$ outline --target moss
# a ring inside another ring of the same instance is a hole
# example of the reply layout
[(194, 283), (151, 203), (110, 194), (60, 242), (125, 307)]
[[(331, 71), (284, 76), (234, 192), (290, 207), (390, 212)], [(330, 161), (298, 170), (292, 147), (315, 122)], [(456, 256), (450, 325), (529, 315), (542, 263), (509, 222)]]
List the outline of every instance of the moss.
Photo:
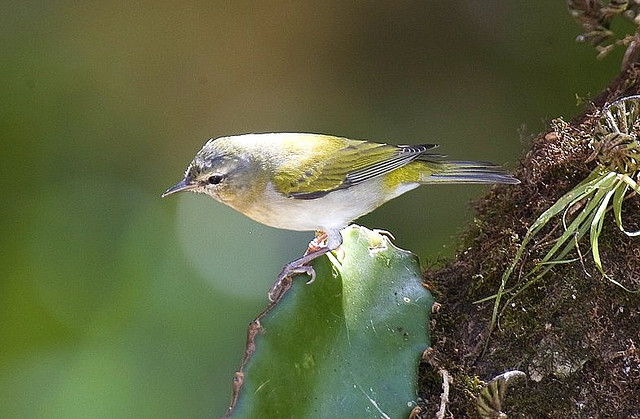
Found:
[[(640, 312), (640, 295), (627, 293), (602, 277), (588, 257), (571, 264), (556, 266), (540, 281), (509, 303), (500, 316), (496, 329), (487, 336), (493, 302), (472, 303), (496, 292), (502, 274), (513, 257), (529, 225), (557, 199), (582, 180), (594, 167), (594, 162), (585, 162), (591, 151), (588, 146), (589, 134), (595, 122), (594, 110), (605, 103), (640, 92), (640, 66), (631, 66), (571, 122), (553, 121), (549, 130), (535, 138), (515, 175), (524, 182), (518, 186), (498, 186), (476, 204), (477, 218), (462, 239), (460, 249), (454, 260), (441, 268), (427, 270), (425, 278), (441, 308), (432, 318), (432, 341), (442, 365), (453, 377), (449, 408), (454, 417), (475, 416), (475, 396), (479, 379), (486, 381), (507, 370), (518, 369), (528, 374), (527, 384), (508, 390), (505, 414), (522, 417), (619, 417), (640, 416)], [(600, 241), (601, 255), (606, 272), (630, 288), (640, 288), (640, 239), (627, 237), (618, 230), (612, 217), (607, 217)], [(548, 251), (555, 233), (561, 231), (562, 225), (548, 225), (524, 254), (521, 273), (514, 272), (514, 282)], [(623, 216), (627, 230), (640, 228), (640, 199), (633, 197), (625, 202)], [(420, 395), (433, 412), (438, 404), (441, 387), (421, 380)], [(583, 254), (589, 250), (589, 243), (580, 244)]]

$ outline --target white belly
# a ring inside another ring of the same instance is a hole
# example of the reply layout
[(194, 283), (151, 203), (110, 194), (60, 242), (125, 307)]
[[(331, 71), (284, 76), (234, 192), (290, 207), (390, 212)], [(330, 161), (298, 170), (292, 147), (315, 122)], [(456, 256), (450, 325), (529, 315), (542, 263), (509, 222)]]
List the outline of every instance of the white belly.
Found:
[(247, 215), (259, 222), (278, 228), (302, 231), (340, 229), (346, 226), (352, 221), (370, 212), (387, 201), (420, 185), (416, 184), (405, 184), (393, 191), (385, 191), (381, 179), (377, 178), (346, 189), (331, 192), (324, 196), (314, 199), (305, 199), (287, 198), (276, 192), (272, 185), (268, 184), (264, 199), (258, 200)]

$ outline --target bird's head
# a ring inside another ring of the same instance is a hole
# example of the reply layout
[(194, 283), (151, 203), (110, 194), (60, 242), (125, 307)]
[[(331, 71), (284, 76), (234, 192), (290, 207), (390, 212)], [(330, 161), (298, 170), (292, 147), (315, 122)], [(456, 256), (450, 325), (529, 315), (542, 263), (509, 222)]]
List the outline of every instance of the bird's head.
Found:
[(206, 194), (222, 202), (230, 202), (247, 191), (251, 179), (250, 160), (242, 150), (236, 150), (233, 143), (227, 141), (223, 138), (209, 140), (196, 155), (188, 167), (182, 180), (162, 193), (162, 197), (183, 191), (188, 191)]

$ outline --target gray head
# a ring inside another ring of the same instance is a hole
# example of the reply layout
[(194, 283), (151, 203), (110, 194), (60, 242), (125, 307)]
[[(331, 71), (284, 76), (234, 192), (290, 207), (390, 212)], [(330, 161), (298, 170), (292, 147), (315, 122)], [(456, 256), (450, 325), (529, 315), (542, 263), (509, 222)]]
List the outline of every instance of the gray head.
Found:
[(228, 196), (238, 193), (237, 188), (243, 184), (238, 181), (240, 176), (244, 175), (243, 170), (247, 165), (247, 160), (239, 155), (227, 138), (209, 139), (196, 155), (186, 170), (183, 179), (175, 185), (166, 190), (161, 196), (164, 197), (182, 191), (188, 191), (207, 194), (221, 201), (226, 201)]

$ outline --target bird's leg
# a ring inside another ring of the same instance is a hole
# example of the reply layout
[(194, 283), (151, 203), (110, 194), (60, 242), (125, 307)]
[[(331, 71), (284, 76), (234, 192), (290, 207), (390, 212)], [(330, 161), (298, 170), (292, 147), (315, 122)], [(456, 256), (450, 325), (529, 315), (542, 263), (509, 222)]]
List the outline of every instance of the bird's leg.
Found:
[[(304, 256), (291, 262), (284, 266), (276, 281), (269, 290), (268, 296), (270, 301), (274, 302), (280, 299), (284, 293), (291, 287), (291, 277), (296, 274), (308, 274), (310, 278), (307, 284), (312, 283), (315, 279), (316, 275), (313, 267), (307, 264), (315, 259), (339, 247), (342, 243), (342, 237), (338, 229), (335, 231), (328, 231), (325, 233), (321, 233), (311, 242)], [(323, 246), (320, 244), (326, 239), (327, 244)]]
[(308, 247), (305, 253), (305, 255), (320, 249), (327, 246), (325, 242), (328, 238), (328, 234), (322, 231), (316, 231), (316, 234), (314, 239), (309, 242)]

